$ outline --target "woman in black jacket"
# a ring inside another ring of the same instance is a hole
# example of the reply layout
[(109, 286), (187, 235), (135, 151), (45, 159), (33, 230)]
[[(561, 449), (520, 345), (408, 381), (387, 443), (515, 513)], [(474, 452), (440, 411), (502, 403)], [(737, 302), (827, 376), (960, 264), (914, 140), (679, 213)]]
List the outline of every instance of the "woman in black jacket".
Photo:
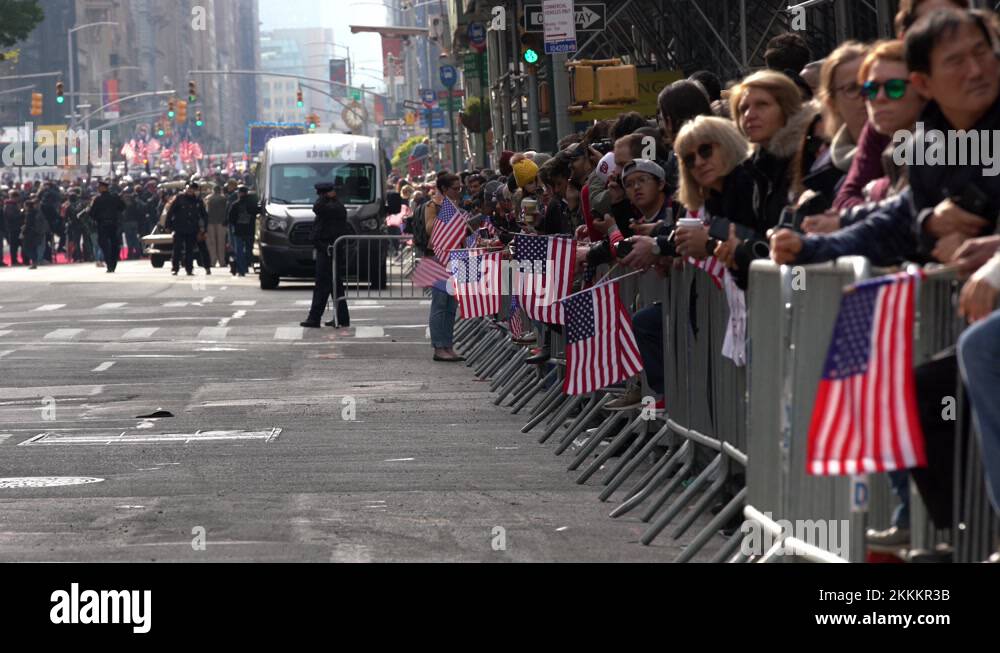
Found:
[(748, 77), (731, 90), (730, 103), (736, 125), (754, 147), (753, 156), (743, 164), (753, 181), (754, 236), (741, 238), (734, 231), (716, 254), (731, 268), (745, 273), (754, 259), (768, 256), (767, 231), (778, 224), (782, 211), (789, 205), (793, 179), (796, 175), (793, 162), (808, 129), (813, 126), (820, 109), (816, 103), (803, 103), (799, 89), (793, 81), (781, 73), (765, 69)]
[(24, 202), (23, 212), (24, 220), (21, 229), (22, 257), (26, 257), (26, 263), (30, 263), (30, 269), (36, 269), (38, 263), (41, 259), (49, 230), (49, 225), (43, 213), (38, 210), (35, 199), (30, 199)]

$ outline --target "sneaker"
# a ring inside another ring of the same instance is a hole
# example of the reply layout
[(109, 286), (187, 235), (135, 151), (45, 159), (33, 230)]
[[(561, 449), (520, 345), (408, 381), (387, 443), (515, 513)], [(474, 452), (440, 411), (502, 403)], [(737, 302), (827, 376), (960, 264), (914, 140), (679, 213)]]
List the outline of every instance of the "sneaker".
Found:
[(870, 529), (866, 532), (866, 543), (873, 548), (891, 549), (908, 548), (910, 544), (910, 530), (894, 526), (881, 531)]
[(637, 387), (627, 391), (625, 395), (617, 399), (612, 401), (605, 405), (605, 409), (610, 410), (627, 410), (638, 407), (642, 405), (642, 398), (641, 389)]
[(179, 272), (178, 270), (174, 270), (171, 272), (172, 276), (177, 276)]
[(305, 321), (300, 323), (300, 326), (306, 328), (321, 328), (320, 322)]

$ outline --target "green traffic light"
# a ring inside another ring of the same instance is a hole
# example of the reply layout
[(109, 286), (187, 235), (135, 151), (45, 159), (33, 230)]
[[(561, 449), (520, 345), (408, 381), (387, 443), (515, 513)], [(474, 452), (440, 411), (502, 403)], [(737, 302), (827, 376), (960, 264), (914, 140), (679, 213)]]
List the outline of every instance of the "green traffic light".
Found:
[(534, 64), (538, 62), (539, 56), (537, 52), (533, 49), (530, 48), (525, 51), (524, 56), (525, 61), (530, 64)]
[(171, 111), (167, 114), (169, 118), (173, 119), (175, 116), (176, 115), (175, 112)]
[(157, 131), (158, 136), (162, 137), (165, 135), (165, 131), (162, 129), (161, 129)]
[(75, 155), (79, 153), (79, 151), (78, 147), (74, 146), (73, 148), (72, 146), (71, 152), (74, 156)]
[(65, 98), (61, 96), (57, 97), (57, 103), (59, 104), (63, 104), (65, 100)]

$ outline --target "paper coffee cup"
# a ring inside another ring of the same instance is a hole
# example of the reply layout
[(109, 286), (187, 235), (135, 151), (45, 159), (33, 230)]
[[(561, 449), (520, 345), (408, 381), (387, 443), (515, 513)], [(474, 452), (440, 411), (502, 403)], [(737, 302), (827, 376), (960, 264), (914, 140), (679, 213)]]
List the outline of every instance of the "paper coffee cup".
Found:
[(681, 218), (678, 222), (678, 227), (684, 229), (695, 229), (703, 227), (703, 223), (700, 219), (694, 218)]

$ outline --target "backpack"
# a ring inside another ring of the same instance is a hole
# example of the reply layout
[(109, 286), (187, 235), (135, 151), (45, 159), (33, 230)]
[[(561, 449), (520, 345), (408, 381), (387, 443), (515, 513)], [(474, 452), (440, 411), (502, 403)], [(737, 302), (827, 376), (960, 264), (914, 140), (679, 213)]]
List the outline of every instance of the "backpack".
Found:
[(418, 253), (426, 254), (429, 246), (429, 237), (426, 229), (425, 214), (427, 202), (423, 202), (414, 212), (412, 218), (412, 224), (413, 244)]

